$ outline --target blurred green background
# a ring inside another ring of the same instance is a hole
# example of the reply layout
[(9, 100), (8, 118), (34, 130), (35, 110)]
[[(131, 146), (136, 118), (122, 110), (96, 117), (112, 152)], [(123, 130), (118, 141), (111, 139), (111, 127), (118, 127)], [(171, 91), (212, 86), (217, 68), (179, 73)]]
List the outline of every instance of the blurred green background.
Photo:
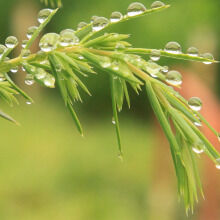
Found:
[[(111, 120), (111, 103), (109, 92), (108, 77), (100, 74), (87, 80), (87, 84), (93, 94), (92, 98), (84, 96), (84, 103), (75, 105), (85, 130), (84, 139), (78, 134), (70, 117), (59, 95), (58, 91), (41, 88), (35, 85), (31, 88), (23, 84), (23, 76), (21, 72), (15, 79), (24, 90), (28, 91), (34, 98), (35, 104), (28, 106), (22, 99), (20, 106), (9, 108), (1, 102), (1, 108), (8, 112), (23, 125), (17, 127), (5, 121), (0, 121), (1, 140), (0, 149), (0, 220), (91, 220), (158, 220), (205, 219), (206, 213), (203, 209), (203, 199), (196, 207), (194, 214), (186, 218), (183, 205), (178, 200), (175, 176), (169, 151), (169, 147), (157, 126), (144, 92), (137, 97), (131, 90), (133, 107), (128, 111), (126, 106), (120, 116), (123, 147), (125, 156), (123, 164), (118, 158), (116, 138)], [(220, 49), (219, 41), (220, 1), (214, 0), (168, 0), (164, 3), (173, 5), (168, 10), (115, 26), (111, 31), (131, 34), (130, 42), (137, 47), (163, 48), (168, 41), (178, 41), (182, 46), (184, 52), (188, 46), (197, 46), (203, 52), (212, 52), (218, 61)], [(80, 21), (88, 21), (94, 15), (109, 17), (112, 11), (118, 10), (125, 13), (130, 0), (119, 1), (115, 0), (108, 1), (98, 0), (63, 0), (63, 7), (54, 18), (45, 31), (58, 32), (66, 28), (75, 28)], [(36, 19), (38, 11), (45, 6), (36, 0), (11, 0), (9, 1), (0, 1), (0, 43), (4, 43), (4, 39), (9, 35), (17, 35), (21, 41), (24, 36), (27, 27), (38, 23)], [(193, 63), (162, 58), (160, 63), (183, 68), (202, 69), (204, 65), (193, 66)], [(213, 93), (218, 94), (220, 78), (220, 64), (206, 68), (208, 75), (210, 70), (214, 79)], [(142, 0), (146, 7), (150, 7), (152, 1)], [(220, 198), (218, 190), (215, 200), (219, 202)], [(215, 210), (218, 215), (220, 220), (219, 210)], [(207, 177), (202, 174), (204, 180)]]

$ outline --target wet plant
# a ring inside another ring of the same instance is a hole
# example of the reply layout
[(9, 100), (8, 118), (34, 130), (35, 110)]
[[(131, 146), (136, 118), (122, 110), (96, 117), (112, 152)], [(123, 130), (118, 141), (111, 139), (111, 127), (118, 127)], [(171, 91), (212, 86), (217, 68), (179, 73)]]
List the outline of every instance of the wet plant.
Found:
[[(128, 86), (132, 88), (137, 94), (142, 90), (146, 92), (154, 112), (161, 125), (168, 140), (177, 178), (179, 195), (183, 198), (187, 212), (194, 207), (194, 202), (198, 200), (199, 193), (203, 196), (202, 188), (195, 160), (198, 154), (204, 153), (212, 160), (216, 167), (220, 170), (220, 154), (212, 145), (199, 129), (202, 125), (206, 125), (219, 138), (219, 134), (199, 112), (202, 107), (202, 101), (197, 97), (186, 100), (174, 89), (182, 86), (182, 76), (180, 72), (158, 64), (161, 56), (177, 59), (196, 61), (206, 64), (217, 63), (210, 53), (200, 54), (197, 48), (191, 47), (184, 53), (179, 42), (168, 42), (163, 49), (134, 48), (127, 41), (129, 34), (108, 33), (107, 29), (111, 26), (135, 18), (164, 10), (170, 7), (159, 1), (155, 1), (150, 8), (146, 8), (143, 4), (136, 2), (129, 5), (126, 14), (117, 11), (112, 13), (109, 18), (93, 16), (89, 22), (80, 22), (76, 30), (65, 29), (59, 33), (46, 33), (39, 41), (39, 52), (32, 54), (29, 48), (36, 39), (40, 33), (56, 13), (58, 9), (44, 9), (39, 12), (38, 17), (39, 26), (30, 27), (27, 31), (27, 38), (22, 43), (22, 49), (19, 56), (15, 58), (8, 58), (11, 52), (18, 44), (17, 37), (11, 36), (5, 40), (5, 45), (0, 45), (0, 97), (11, 105), (18, 102), (15, 96), (19, 94), (25, 98), (27, 104), (33, 103), (33, 99), (17, 86), (10, 77), (10, 72), (15, 73), (21, 68), (27, 72), (25, 83), (31, 85), (36, 82), (45, 87), (51, 88), (58, 87), (65, 105), (69, 110), (79, 132), (83, 136), (83, 130), (77, 115), (73, 107), (73, 102), (82, 101), (81, 92), (86, 92), (90, 97), (91, 93), (84, 82), (85, 77), (96, 77), (96, 69), (108, 74), (111, 91), (113, 118), (112, 122), (115, 126), (120, 157), (122, 157), (122, 150), (118, 114), (122, 109), (124, 102), (130, 107), (130, 102)], [(12, 122), (17, 123), (12, 117), (0, 111), (0, 116)], [(53, 5), (56, 1), (50, 1)], [(145, 58), (147, 54), (149, 59)]]

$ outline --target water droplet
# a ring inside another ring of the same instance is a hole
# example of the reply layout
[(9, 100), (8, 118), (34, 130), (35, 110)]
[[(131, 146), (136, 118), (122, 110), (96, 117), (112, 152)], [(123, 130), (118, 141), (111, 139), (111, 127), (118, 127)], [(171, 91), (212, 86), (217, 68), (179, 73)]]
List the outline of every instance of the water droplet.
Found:
[(152, 50), (151, 54), (150, 55), (150, 59), (153, 61), (158, 61), (160, 58), (160, 54), (161, 56), (160, 50)]
[(31, 105), (33, 103), (30, 101), (26, 101), (27, 106), (28, 105)]
[(28, 42), (28, 40), (23, 40), (22, 43), (22, 48), (25, 48)]
[(77, 45), (75, 44), (79, 43), (79, 38), (75, 35), (74, 30), (70, 29), (66, 29), (62, 31), (61, 30), (60, 37), (60, 42), (59, 42), (61, 46), (65, 47), (68, 46)]
[(27, 31), (27, 35), (26, 35), (29, 40), (33, 35), (34, 33), (38, 28), (37, 26), (32, 26), (30, 27), (29, 27)]
[(23, 58), (27, 58), (31, 53), (29, 49), (23, 49), (21, 53), (22, 53), (22, 56)]
[(198, 127), (201, 127), (202, 125), (202, 123), (200, 122), (195, 121), (194, 124), (195, 125)]
[(18, 71), (18, 66), (12, 68), (9, 70), (13, 73), (17, 73)]
[(192, 149), (195, 153), (200, 154), (204, 152), (204, 144), (201, 142), (194, 144), (192, 148)]
[(99, 17), (95, 15), (91, 17), (91, 22), (92, 24), (95, 20), (96, 19)]
[(167, 66), (163, 66), (161, 70), (162, 73), (165, 74), (169, 71), (169, 67)]
[(107, 68), (111, 66), (111, 62), (110, 58), (106, 57), (102, 57), (102, 59), (100, 63), (100, 64), (103, 68)]
[(112, 69), (116, 71), (120, 70), (119, 69), (119, 63), (117, 61), (113, 61), (112, 64)]
[(148, 73), (154, 78), (157, 78), (158, 77), (158, 73), (159, 73), (161, 69), (161, 65), (160, 67), (157, 63), (154, 63), (154, 62), (150, 60), (150, 62), (149, 60), (145, 68)]
[(107, 18), (103, 17), (98, 17), (93, 21), (93, 25), (92, 30), (95, 31), (99, 31), (103, 29), (109, 22), (109, 20)]
[(198, 56), (199, 52), (197, 48), (195, 47), (191, 47), (187, 49), (187, 54), (191, 56)]
[(173, 70), (169, 71), (166, 75), (166, 82), (174, 86), (178, 86), (182, 84), (182, 76), (178, 71)]
[(49, 52), (56, 49), (59, 41), (60, 36), (58, 34), (54, 33), (50, 33), (46, 34), (42, 37), (40, 41), (39, 46), (43, 52)]
[[(210, 53), (205, 53), (201, 55), (201, 57), (212, 60), (214, 60), (214, 58), (212, 54)], [(202, 63), (207, 64), (211, 64), (214, 62), (210, 61), (205, 61)]]
[(55, 78), (51, 75), (47, 75), (44, 79), (44, 84), (46, 87), (53, 88), (55, 87)]
[(85, 58), (81, 55), (80, 55), (77, 57), (81, 60), (83, 60)]
[(220, 169), (220, 158), (217, 158), (216, 161), (217, 162), (216, 167), (218, 169)]
[(218, 133), (218, 136), (217, 136), (220, 143), (220, 133)]
[(136, 2), (132, 3), (128, 6), (127, 12), (127, 15), (131, 17), (131, 16), (135, 16), (143, 13), (146, 11), (146, 8), (142, 3)]
[(4, 45), (0, 44), (0, 60), (2, 56), (6, 50), (7, 49)]
[(34, 82), (34, 78), (32, 74), (27, 74), (25, 78), (25, 84), (30, 86), (34, 84), (35, 80)]
[(40, 24), (44, 22), (49, 16), (53, 11), (52, 9), (42, 9), (38, 14), (38, 21)]
[(164, 6), (166, 5), (162, 2), (160, 1), (156, 1), (152, 3), (151, 8), (154, 9), (155, 8), (159, 8)]
[(77, 27), (78, 30), (88, 25), (87, 24), (86, 22), (85, 22), (80, 22)]
[(112, 119), (112, 124), (115, 125), (116, 123), (116, 122), (113, 116)]
[(0, 73), (0, 82), (4, 81), (5, 79), (5, 78), (4, 74)]
[(126, 48), (125, 45), (119, 42), (118, 42), (115, 47), (117, 50), (124, 50)]
[(176, 54), (181, 54), (182, 53), (181, 50), (182, 50), (180, 44), (176, 42), (168, 42), (166, 45), (164, 50), (169, 53)]
[(200, 111), (202, 107), (202, 100), (201, 102), (200, 98), (196, 97), (193, 97), (188, 100), (188, 104), (191, 109), (195, 111)]
[(36, 72), (35, 77), (39, 80), (40, 80), (46, 77), (47, 74), (45, 70), (40, 68), (38, 68)]
[(10, 37), (7, 37), (5, 41), (5, 45), (9, 48), (11, 48), (11, 49), (16, 47), (18, 43), (18, 42), (17, 38), (13, 36), (8, 36)]
[(112, 12), (111, 16), (110, 17), (110, 22), (114, 23), (120, 21), (123, 17), (123, 15), (121, 13), (116, 11), (117, 12)]

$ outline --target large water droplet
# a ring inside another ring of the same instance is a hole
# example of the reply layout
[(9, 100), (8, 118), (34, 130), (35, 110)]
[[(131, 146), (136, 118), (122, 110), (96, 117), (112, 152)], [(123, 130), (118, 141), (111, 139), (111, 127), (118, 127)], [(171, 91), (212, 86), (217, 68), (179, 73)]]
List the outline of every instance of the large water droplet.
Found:
[(204, 144), (201, 142), (197, 143), (195, 143), (192, 148), (192, 149), (195, 153), (200, 154), (204, 152)]
[(2, 56), (6, 50), (7, 49), (4, 45), (0, 44), (0, 60)]
[(31, 53), (29, 49), (23, 49), (21, 53), (23, 58), (27, 58)]
[(111, 16), (110, 17), (110, 22), (114, 23), (120, 21), (123, 17), (123, 15), (121, 13), (116, 11), (117, 12), (112, 12)]
[(18, 43), (18, 42), (17, 38), (13, 36), (8, 36), (10, 37), (7, 37), (5, 41), (5, 45), (9, 48), (11, 48), (11, 49), (16, 47)]
[(154, 9), (155, 8), (159, 8), (164, 6), (166, 5), (162, 2), (160, 1), (156, 1), (152, 3), (151, 8)]
[(34, 78), (32, 74), (27, 74), (25, 78), (25, 84), (30, 86), (34, 84), (35, 80), (34, 82)]
[(218, 169), (220, 169), (220, 158), (217, 158), (216, 161), (217, 162), (216, 167)]
[(18, 66), (12, 68), (9, 70), (13, 73), (17, 73), (18, 71)]
[(160, 54), (161, 56), (160, 50), (152, 50), (151, 54), (150, 55), (150, 59), (153, 61), (158, 61), (160, 58)]
[(22, 43), (22, 48), (25, 48), (28, 42), (28, 40), (23, 40)]
[(88, 25), (87, 24), (86, 22), (85, 22), (80, 22), (77, 27), (78, 30)]
[(53, 88), (55, 87), (55, 78), (53, 76), (49, 75), (47, 75), (44, 79), (44, 84), (46, 87)]
[(166, 82), (174, 86), (178, 86), (182, 84), (182, 76), (178, 71), (173, 70), (169, 71), (166, 75)]
[(131, 16), (135, 16), (143, 13), (146, 11), (146, 8), (142, 3), (136, 2), (132, 3), (128, 6), (127, 12), (127, 15), (131, 17)]
[(191, 47), (187, 49), (187, 54), (191, 56), (198, 56), (199, 52), (197, 48), (195, 47)]
[(109, 22), (110, 21), (106, 18), (104, 17), (97, 17), (93, 22), (92, 30), (95, 31), (99, 31), (103, 29)]
[(65, 47), (67, 46), (71, 46), (77, 44), (79, 41), (78, 37), (75, 35), (74, 30), (70, 29), (66, 29), (62, 31), (61, 30), (60, 37), (60, 45)]
[(27, 38), (30, 39), (38, 28), (37, 26), (32, 26), (28, 28), (27, 33)]
[(54, 33), (50, 33), (46, 34), (42, 37), (40, 41), (39, 46), (43, 52), (49, 52), (56, 49), (59, 41), (60, 36), (58, 34)]
[[(214, 60), (214, 58), (212, 54), (210, 53), (205, 53), (201, 55), (201, 57), (212, 60)], [(212, 64), (212, 61), (205, 61), (202, 63), (207, 64)]]
[(166, 45), (164, 50), (169, 53), (175, 54), (179, 54), (183, 52), (181, 52), (182, 50), (180, 44), (176, 42), (168, 42)]
[(46, 77), (47, 74), (45, 70), (40, 68), (38, 68), (36, 73), (35, 76), (36, 78), (40, 80)]
[(191, 109), (195, 111), (200, 111), (202, 107), (202, 100), (201, 102), (200, 98), (196, 97), (193, 97), (188, 100), (188, 104)]
[(53, 11), (52, 9), (42, 9), (38, 14), (38, 21), (40, 24), (44, 22)]

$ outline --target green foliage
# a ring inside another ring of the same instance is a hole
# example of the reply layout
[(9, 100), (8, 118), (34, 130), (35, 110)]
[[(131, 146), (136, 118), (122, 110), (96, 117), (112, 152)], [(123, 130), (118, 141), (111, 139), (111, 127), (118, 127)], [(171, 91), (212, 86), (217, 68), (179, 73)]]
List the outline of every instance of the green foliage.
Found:
[[(114, 33), (108, 33), (97, 35), (102, 31), (115, 24), (148, 14), (166, 9), (170, 6), (157, 1), (151, 9), (147, 9), (142, 5), (130, 5), (129, 10), (130, 14), (122, 17), (118, 12), (116, 17), (111, 17), (110, 21), (103, 17), (92, 17), (93, 21), (88, 24), (81, 22), (75, 32), (69, 29), (63, 30), (60, 34), (52, 33), (47, 34), (42, 37), (39, 44), (41, 50), (35, 54), (30, 53), (29, 48), (46, 25), (56, 13), (57, 9), (53, 10), (45, 9), (40, 11), (38, 19), (40, 26), (33, 30), (19, 57), (12, 59), (5, 59), (17, 44), (16, 40), (9, 45), (10, 42), (6, 40), (6, 49), (2, 44), (0, 50), (1, 55), (0, 66), (0, 72), (2, 76), (0, 84), (0, 97), (11, 105), (16, 101), (15, 95), (18, 93), (24, 97), (30, 105), (33, 101), (28, 95), (15, 85), (7, 73), (21, 66), (27, 73), (26, 83), (30, 85), (36, 82), (43, 86), (51, 88), (58, 87), (65, 104), (69, 110), (79, 132), (83, 135), (82, 127), (73, 107), (73, 103), (78, 101), (82, 102), (81, 91), (91, 95), (83, 81), (85, 77), (93, 76), (96, 70), (109, 74), (111, 91), (113, 115), (113, 121), (116, 131), (120, 156), (122, 156), (121, 141), (119, 125), (118, 112), (122, 110), (124, 98), (130, 108), (130, 101), (127, 87), (130, 86), (137, 94), (141, 91), (142, 86), (146, 86), (146, 91), (153, 109), (162, 127), (169, 142), (177, 178), (179, 195), (183, 197), (187, 213), (189, 209), (193, 210), (194, 202), (198, 200), (198, 190), (203, 195), (200, 181), (195, 161), (196, 153), (201, 153), (204, 151), (219, 168), (220, 155), (201, 132), (197, 126), (204, 122), (218, 138), (219, 135), (198, 111), (201, 106), (192, 106), (172, 87), (180, 87), (182, 81), (181, 74), (176, 71), (168, 71), (166, 67), (161, 66), (155, 62), (162, 56), (178, 59), (192, 60), (209, 64), (216, 62), (211, 55), (207, 53), (202, 55), (189, 53), (185, 54), (181, 52), (181, 48), (179, 44), (175, 42), (168, 43), (164, 50), (160, 50), (140, 48), (134, 48), (126, 41), (129, 35)], [(4, 113), (0, 112), (0, 116), (14, 122), (15, 121)], [(144, 54), (149, 54), (152, 60), (145, 60), (141, 55)], [(170, 128), (173, 123), (174, 129)], [(137, 6), (141, 8), (137, 10)]]
[(62, 1), (60, 0), (39, 0), (46, 5), (50, 5), (52, 7), (61, 7), (62, 5)]

